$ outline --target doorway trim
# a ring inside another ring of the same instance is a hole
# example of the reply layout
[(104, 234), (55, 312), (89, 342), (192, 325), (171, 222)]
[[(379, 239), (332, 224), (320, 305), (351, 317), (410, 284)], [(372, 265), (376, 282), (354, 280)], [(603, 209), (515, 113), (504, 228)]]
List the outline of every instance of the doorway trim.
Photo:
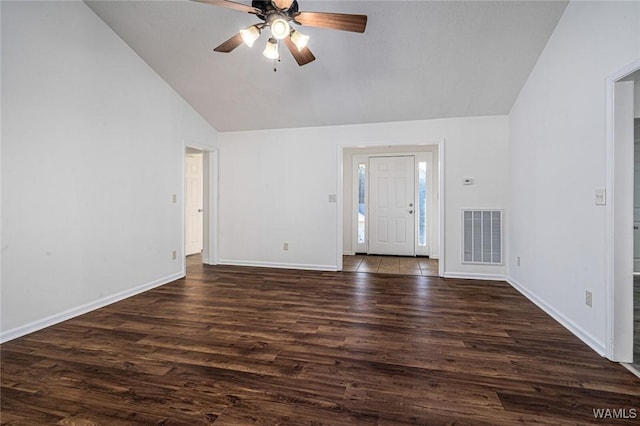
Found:
[[(628, 275), (625, 266), (620, 266), (621, 260), (628, 259), (631, 266), (633, 257), (633, 245), (629, 246), (628, 241), (616, 237), (616, 231), (625, 225), (618, 216), (623, 205), (629, 203), (629, 197), (633, 197), (633, 186), (629, 189), (629, 184), (622, 181), (619, 175), (628, 173), (627, 166), (615, 152), (621, 149), (630, 149), (633, 153), (633, 147), (620, 146), (625, 143), (616, 137), (615, 126), (615, 84), (640, 69), (640, 58), (608, 77), (606, 83), (606, 191), (609, 195), (609, 201), (606, 206), (605, 257), (605, 356), (612, 361), (626, 362), (633, 359), (633, 279), (632, 269)], [(631, 226), (628, 234), (633, 235)], [(627, 323), (630, 317), (630, 330)]]
[(186, 200), (185, 181), (185, 168), (187, 147), (201, 151), (203, 154), (203, 243), (202, 260), (204, 264), (215, 265), (218, 263), (218, 232), (217, 228), (218, 206), (218, 153), (217, 149), (188, 140), (184, 140), (182, 154), (181, 187), (180, 207), (181, 211), (181, 255), (182, 269), (186, 274), (185, 240), (186, 236), (185, 227), (185, 204)]
[[(438, 168), (438, 192), (437, 196), (439, 219), (438, 233), (439, 251), (439, 270), (438, 275), (443, 278), (445, 274), (445, 258), (446, 248), (444, 234), (446, 224), (445, 207), (445, 138), (440, 139), (430, 140), (419, 143), (412, 142), (391, 144), (387, 141), (385, 142), (353, 143), (337, 144), (337, 169), (336, 207), (337, 211), (336, 236), (336, 266), (338, 271), (342, 271), (343, 267), (343, 250), (344, 193), (343, 189), (344, 183), (344, 150), (350, 148), (400, 147), (434, 145), (438, 147), (438, 156), (437, 160)], [(346, 202), (351, 203), (351, 199)]]

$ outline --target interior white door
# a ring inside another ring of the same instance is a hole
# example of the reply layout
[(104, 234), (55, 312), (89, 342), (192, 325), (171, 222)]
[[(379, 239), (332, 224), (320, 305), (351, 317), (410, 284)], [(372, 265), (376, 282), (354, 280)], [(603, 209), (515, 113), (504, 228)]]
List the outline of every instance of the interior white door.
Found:
[(399, 156), (395, 157), (370, 157), (369, 162), (369, 248), (369, 254), (398, 255), (404, 255), (411, 256), (415, 255), (415, 185), (415, 161), (414, 156)]
[(202, 154), (187, 154), (185, 166), (185, 255), (200, 253), (203, 247), (203, 158)]

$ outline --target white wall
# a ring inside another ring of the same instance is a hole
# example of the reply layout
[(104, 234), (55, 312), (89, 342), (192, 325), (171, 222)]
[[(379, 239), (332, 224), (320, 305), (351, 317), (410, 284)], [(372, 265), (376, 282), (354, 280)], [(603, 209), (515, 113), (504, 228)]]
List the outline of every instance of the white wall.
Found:
[[(508, 119), (505, 115), (488, 117), (464, 118), (375, 124), (224, 133), (219, 133), (220, 171), (219, 251), (221, 263), (250, 264), (325, 269), (335, 269), (342, 250), (342, 234), (338, 234), (338, 204), (328, 202), (328, 194), (340, 194), (338, 159), (343, 147), (435, 144), (444, 139), (446, 155), (445, 174), (446, 244), (445, 273), (498, 276), (505, 274), (502, 266), (461, 265), (460, 260), (460, 209), (464, 207), (493, 208), (506, 208)], [(462, 186), (463, 177), (475, 178), (475, 186)], [(289, 251), (283, 251), (283, 242), (289, 242)]]
[[(510, 280), (599, 352), (605, 352), (605, 208), (594, 204), (594, 189), (606, 187), (605, 162), (606, 78), (640, 57), (640, 2), (572, 2), (568, 6), (510, 113), (509, 255)], [(585, 290), (593, 291), (593, 308), (585, 305)], [(515, 261), (518, 255), (522, 259), (519, 267)]]
[[(184, 140), (197, 141), (204, 146), (213, 146), (217, 133), (138, 57), (83, 2), (8, 2), (2, 1), (2, 243), (1, 333), (4, 341), (152, 286), (172, 280), (184, 273), (182, 257), (182, 180)], [(171, 260), (172, 250), (177, 250), (178, 260)], [(172, 204), (172, 194), (177, 194), (178, 203)]]

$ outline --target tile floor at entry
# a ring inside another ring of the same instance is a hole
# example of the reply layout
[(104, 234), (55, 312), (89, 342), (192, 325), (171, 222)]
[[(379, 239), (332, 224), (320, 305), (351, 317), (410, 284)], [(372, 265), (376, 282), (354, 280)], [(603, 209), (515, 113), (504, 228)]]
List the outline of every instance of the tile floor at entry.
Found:
[(345, 255), (343, 258), (343, 272), (362, 272), (396, 274), (405, 275), (438, 276), (438, 260), (424, 257), (410, 257), (390, 256), (368, 255)]

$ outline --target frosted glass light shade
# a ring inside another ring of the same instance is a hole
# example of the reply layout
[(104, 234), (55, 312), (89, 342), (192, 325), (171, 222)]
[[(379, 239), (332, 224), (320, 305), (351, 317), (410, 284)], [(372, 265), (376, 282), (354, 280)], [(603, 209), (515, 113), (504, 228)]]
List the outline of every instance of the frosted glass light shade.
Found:
[(271, 31), (273, 37), (279, 40), (283, 39), (289, 36), (290, 30), (290, 25), (285, 19), (279, 18), (272, 21), (270, 25)]
[(272, 38), (270, 38), (267, 43), (265, 48), (263, 52), (263, 55), (268, 58), (271, 59), (275, 60), (279, 58), (278, 45), (278, 43), (276, 39)]
[(260, 32), (256, 25), (252, 25), (254, 26), (251, 26), (246, 29), (240, 31), (241, 36), (243, 41), (248, 47), (252, 47), (255, 41), (259, 38), (260, 34)]
[(296, 30), (294, 30), (291, 34), (291, 39), (294, 44), (295, 44), (299, 51), (303, 50), (307, 45), (310, 38), (309, 36), (302, 33)]

